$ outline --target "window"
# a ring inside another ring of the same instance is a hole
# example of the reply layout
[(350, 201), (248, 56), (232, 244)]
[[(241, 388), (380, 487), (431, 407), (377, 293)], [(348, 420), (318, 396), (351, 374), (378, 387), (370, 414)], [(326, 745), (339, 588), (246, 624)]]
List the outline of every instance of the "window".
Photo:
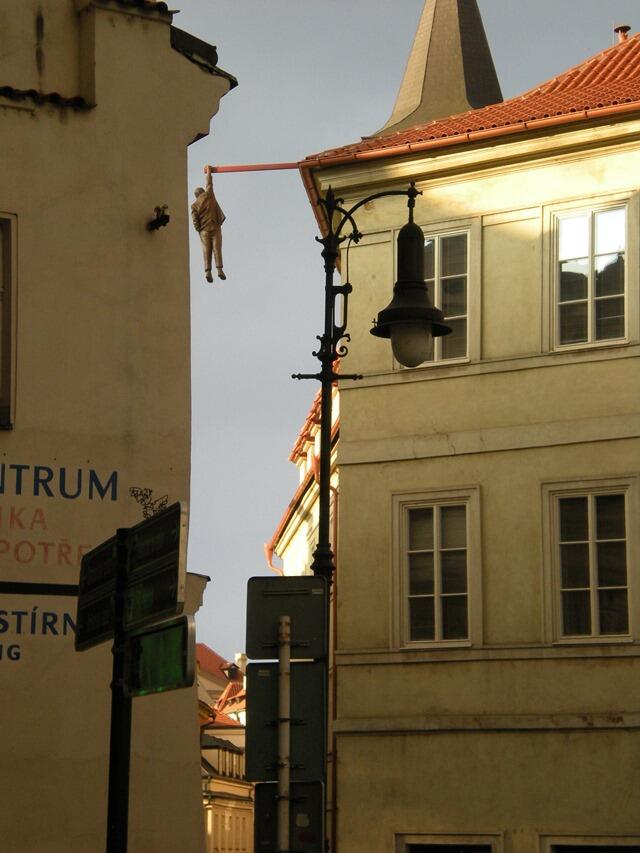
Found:
[(560, 844), (551, 846), (552, 853), (640, 853), (640, 845), (600, 844), (595, 845), (587, 844)]
[(488, 844), (458, 843), (456, 844), (409, 844), (406, 849), (408, 853), (492, 853), (492, 846)]
[(478, 639), (478, 607), (472, 607), (472, 601), (479, 605), (479, 536), (478, 489), (472, 488), (428, 495), (399, 495), (394, 497), (394, 511), (398, 534), (398, 551), (397, 582), (399, 593), (400, 626), (398, 641), (401, 645), (468, 644), (472, 638)]
[(425, 277), (431, 302), (443, 311), (446, 323), (453, 329), (450, 334), (435, 339), (433, 361), (441, 361), (468, 357), (468, 281), (469, 275), (468, 242), (468, 233), (443, 234), (425, 237)]
[(627, 207), (623, 205), (599, 210), (567, 213), (558, 217), (558, 260), (556, 306), (556, 341), (559, 346), (572, 346), (624, 339), (626, 335), (626, 297)]
[(453, 835), (429, 835), (418, 834), (414, 835), (396, 835), (396, 853), (501, 853), (503, 849), (503, 838), (499, 835), (477, 835), (473, 834)]
[(573, 837), (561, 836), (541, 836), (541, 853), (640, 853), (640, 838), (632, 836), (577, 836)]
[(552, 588), (555, 628), (552, 634), (558, 639), (575, 639), (625, 638), (631, 635), (630, 615), (632, 611), (630, 578), (632, 541), (629, 523), (635, 478), (628, 478), (618, 482), (612, 481), (556, 488), (550, 487), (551, 536)]
[(627, 634), (629, 629), (628, 604), (626, 520), (624, 493), (603, 493), (558, 498), (560, 586), (563, 636), (583, 636)]
[(14, 218), (0, 213), (0, 429), (11, 429), (11, 399), (12, 315), (11, 300), (14, 275), (13, 265), (14, 261), (12, 250), (15, 241), (14, 236)]

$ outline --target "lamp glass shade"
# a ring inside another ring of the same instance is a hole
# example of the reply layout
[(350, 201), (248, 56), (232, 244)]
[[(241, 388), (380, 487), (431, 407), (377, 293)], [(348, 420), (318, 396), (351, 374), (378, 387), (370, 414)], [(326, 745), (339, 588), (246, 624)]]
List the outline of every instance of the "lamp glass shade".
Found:
[(399, 363), (406, 367), (415, 367), (433, 358), (433, 351), (434, 341), (430, 324), (420, 325), (413, 323), (394, 323), (391, 327), (391, 345), (394, 356)]

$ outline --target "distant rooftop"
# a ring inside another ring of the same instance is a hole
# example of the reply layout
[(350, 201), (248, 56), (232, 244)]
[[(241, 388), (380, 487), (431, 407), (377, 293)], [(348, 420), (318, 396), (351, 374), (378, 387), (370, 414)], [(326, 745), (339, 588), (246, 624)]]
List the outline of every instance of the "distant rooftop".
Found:
[(418, 151), (478, 141), (495, 137), (640, 111), (640, 33), (628, 38), (624, 26), (619, 33), (618, 43), (546, 82), (516, 97), (503, 102), (423, 123), (383, 136), (364, 137), (360, 142), (324, 151), (306, 158), (300, 165), (304, 168), (403, 155)]

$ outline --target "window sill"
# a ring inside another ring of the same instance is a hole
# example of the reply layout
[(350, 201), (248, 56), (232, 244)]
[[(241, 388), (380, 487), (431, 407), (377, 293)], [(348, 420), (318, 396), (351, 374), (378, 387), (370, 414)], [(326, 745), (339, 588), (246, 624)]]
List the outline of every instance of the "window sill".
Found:
[(555, 353), (588, 351), (596, 349), (605, 349), (611, 347), (616, 347), (627, 346), (632, 344), (628, 337), (622, 338), (614, 338), (601, 341), (587, 342), (582, 342), (574, 344), (565, 344), (567, 345), (558, 344), (554, 346), (553, 351)]
[(439, 641), (424, 641), (406, 642), (398, 647), (398, 651), (423, 651), (472, 648), (473, 644), (471, 640), (465, 640)]
[(635, 643), (634, 637), (627, 635), (612, 635), (610, 636), (569, 637), (556, 638), (552, 641), (552, 645), (560, 647), (573, 646), (614, 645), (627, 645)]

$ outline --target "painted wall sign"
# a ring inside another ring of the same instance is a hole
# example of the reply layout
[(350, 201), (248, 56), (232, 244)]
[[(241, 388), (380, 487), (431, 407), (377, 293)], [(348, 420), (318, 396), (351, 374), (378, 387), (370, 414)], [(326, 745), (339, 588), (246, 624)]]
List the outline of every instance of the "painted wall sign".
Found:
[(85, 498), (89, 500), (107, 500), (116, 501), (118, 497), (118, 474), (115, 470), (107, 474), (99, 474), (94, 469), (72, 468), (60, 467), (56, 468), (45, 465), (37, 465), (10, 463), (0, 463), (0, 495), (11, 494), (18, 496), (27, 495), (52, 498), (61, 497), (70, 500)]

